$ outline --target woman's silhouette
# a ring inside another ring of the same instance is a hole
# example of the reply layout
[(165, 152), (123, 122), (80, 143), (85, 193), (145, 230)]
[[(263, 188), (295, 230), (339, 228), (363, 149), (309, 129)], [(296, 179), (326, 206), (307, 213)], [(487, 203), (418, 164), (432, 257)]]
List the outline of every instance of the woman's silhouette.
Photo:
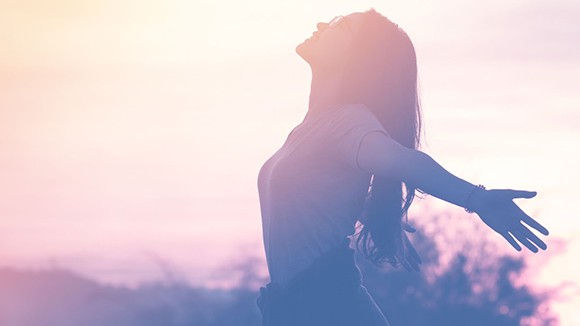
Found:
[(421, 125), (419, 100), (417, 94), (417, 71), (415, 51), (409, 37), (395, 24), (372, 9), (337, 17), (328, 23), (318, 23), (313, 36), (297, 46), (296, 51), (312, 68), (312, 80), (308, 111), (303, 121), (291, 131), (282, 147), (262, 165), (258, 180), (265, 249), (271, 282), (261, 289), (257, 302), (262, 314), (263, 325), (335, 326), (342, 325), (388, 325), (387, 321), (361, 282), (361, 274), (354, 261), (354, 251), (349, 245), (357, 220), (363, 225), (356, 237), (360, 252), (374, 263), (387, 262), (395, 266), (402, 265), (409, 271), (418, 271), (421, 260), (404, 232), (414, 230), (403, 221), (417, 190), (477, 213), (483, 222), (503, 237), (517, 250), (521, 251), (520, 243), (534, 252), (547, 247), (527, 226), (547, 235), (548, 231), (519, 208), (511, 199), (535, 197), (535, 192), (500, 189), (485, 190), (484, 186), (476, 186), (449, 173), (428, 155), (418, 150)]

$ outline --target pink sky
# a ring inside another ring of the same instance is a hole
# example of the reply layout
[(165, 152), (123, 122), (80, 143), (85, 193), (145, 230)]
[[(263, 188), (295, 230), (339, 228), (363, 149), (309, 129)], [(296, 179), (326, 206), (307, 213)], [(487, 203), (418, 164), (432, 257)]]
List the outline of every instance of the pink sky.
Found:
[[(552, 236), (569, 241), (566, 253), (552, 258), (537, 276), (538, 285), (555, 285), (580, 275), (580, 220), (574, 216), (580, 161), (580, 100), (577, 77), (580, 73), (580, 26), (576, 18), (580, 13), (580, 5), (572, 1), (483, 1), (466, 3), (458, 0), (393, 2), (299, 1), (278, 3), (270, 1), (160, 1), (143, 3), (136, 1), (52, 1), (28, 0), (3, 3), (0, 13), (0, 41), (4, 50), (0, 59), (0, 265), (30, 268), (59, 264), (107, 282), (133, 283), (160, 277), (160, 259), (183, 271), (194, 284), (208, 282), (208, 273), (228, 259), (248, 252), (262, 257), (261, 230), (256, 184), (258, 170), (306, 113), (310, 73), (308, 67), (294, 52), (294, 47), (313, 33), (316, 22), (373, 7), (399, 24), (413, 39), (418, 55), (427, 140), (424, 150), (456, 175), (491, 188), (538, 190), (538, 197), (520, 205), (549, 229)], [(580, 298), (575, 296), (572, 302), (557, 304), (565, 325), (580, 324), (580, 315), (572, 313)], [(540, 266), (550, 253), (529, 256), (531, 266)], [(461, 213), (459, 209), (431, 201), (432, 206)]]

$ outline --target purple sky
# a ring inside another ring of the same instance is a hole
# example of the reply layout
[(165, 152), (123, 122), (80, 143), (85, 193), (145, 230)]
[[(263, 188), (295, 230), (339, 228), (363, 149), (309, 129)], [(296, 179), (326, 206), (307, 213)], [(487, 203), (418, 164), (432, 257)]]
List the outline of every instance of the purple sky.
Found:
[[(362, 1), (355, 5), (345, 1), (297, 1), (279, 4), (269, 1), (232, 2), (222, 1), (161, 1), (144, 4), (136, 1), (75, 2), (28, 0), (4, 4), (0, 16), (0, 41), (6, 50), (0, 58), (0, 264), (28, 268), (46, 267), (54, 264), (79, 271), (106, 282), (132, 284), (161, 277), (163, 263), (182, 271), (191, 282), (209, 284), (211, 271), (228, 259), (249, 253), (263, 259), (256, 179), (260, 166), (280, 146), (290, 130), (303, 119), (307, 106), (310, 72), (307, 65), (293, 52), (296, 45), (312, 34), (317, 22), (373, 7), (397, 23), (410, 34), (417, 50), (427, 144), (423, 149), (454, 174), (489, 187), (537, 190), (539, 196), (520, 205), (549, 229), (553, 237), (569, 241), (564, 254), (553, 256), (545, 267), (539, 269), (551, 254), (529, 255), (530, 264), (536, 267), (538, 285), (554, 285), (579, 276), (580, 220), (574, 216), (580, 161), (580, 98), (578, 94), (580, 67), (580, 3), (571, 1), (444, 1), (435, 3), (427, 1)], [(580, 323), (580, 315), (572, 313), (580, 298), (575, 296), (572, 302), (557, 304), (568, 325)], [(429, 199), (427, 205), (462, 214), (457, 208)]]

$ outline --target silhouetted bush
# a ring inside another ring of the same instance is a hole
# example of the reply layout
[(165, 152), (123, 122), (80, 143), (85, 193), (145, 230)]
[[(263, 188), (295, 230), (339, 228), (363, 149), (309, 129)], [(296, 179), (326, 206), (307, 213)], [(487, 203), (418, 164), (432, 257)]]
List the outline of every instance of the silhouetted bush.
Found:
[[(0, 325), (5, 326), (249, 326), (260, 325), (260, 314), (255, 303), (259, 286), (268, 282), (257, 275), (264, 262), (254, 257), (250, 257), (242, 263), (232, 264), (221, 272), (224, 278), (230, 275), (239, 281), (239, 286), (231, 290), (217, 290), (190, 286), (178, 281), (143, 285), (136, 289), (106, 286), (66, 271), (57, 270), (37, 272), (0, 269)], [(434, 239), (445, 223), (434, 218), (433, 223), (440, 226), (428, 235), (419, 227), (412, 240), (424, 260), (421, 273), (409, 273), (401, 268), (375, 268), (358, 256), (357, 260), (364, 276), (364, 283), (393, 326), (438, 325), (502, 326), (527, 324), (542, 325), (556, 324), (556, 320), (550, 313), (538, 308), (549, 303), (550, 296), (545, 293), (534, 293), (528, 286), (516, 287), (512, 280), (520, 275), (525, 266), (522, 259), (498, 255), (492, 244), (482, 240), (473, 240), (471, 234), (466, 234), (467, 239), (452, 238), (457, 244), (454, 253), (446, 244), (444, 253), (438, 249)], [(451, 257), (446, 264), (441, 263), (443, 254)]]
[(440, 265), (439, 259), (440, 255), (433, 240), (420, 231), (412, 239), (423, 259), (422, 273), (409, 273), (401, 267), (397, 269), (390, 268), (378, 269), (358, 256), (357, 262), (364, 276), (364, 283), (392, 326), (403, 325), (407, 326), (424, 325), (468, 325), (472, 326), (485, 325), (503, 326), (522, 325), (531, 322), (538, 325), (557, 324), (556, 318), (548, 312), (540, 312), (538, 307), (549, 302), (549, 293), (534, 293), (528, 286), (516, 287), (511, 279), (519, 277), (524, 267), (523, 258), (512, 258), (508, 256), (486, 255), (484, 250), (474, 255), (473, 250), (490, 243), (479, 243), (474, 246), (464, 246), (455, 254), (446, 268), (436, 276), (430, 277)]

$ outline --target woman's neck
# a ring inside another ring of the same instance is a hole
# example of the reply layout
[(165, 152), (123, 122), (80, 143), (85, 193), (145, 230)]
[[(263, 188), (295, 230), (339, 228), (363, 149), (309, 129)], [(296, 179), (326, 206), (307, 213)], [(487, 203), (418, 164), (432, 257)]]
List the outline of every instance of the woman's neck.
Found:
[(346, 104), (341, 98), (340, 93), (340, 83), (343, 77), (338, 73), (323, 73), (313, 70), (312, 75), (311, 90), (309, 98), (308, 111), (306, 117), (311, 117), (318, 116), (330, 109), (342, 106)]

